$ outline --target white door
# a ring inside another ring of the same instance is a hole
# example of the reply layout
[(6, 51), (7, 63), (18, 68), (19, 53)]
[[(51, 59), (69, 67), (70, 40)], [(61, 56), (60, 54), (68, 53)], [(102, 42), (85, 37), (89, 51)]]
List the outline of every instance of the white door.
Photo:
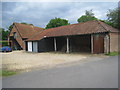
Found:
[(33, 42), (33, 52), (38, 52), (38, 43), (37, 42)]
[(28, 51), (31, 52), (32, 52), (32, 42), (28, 42)]

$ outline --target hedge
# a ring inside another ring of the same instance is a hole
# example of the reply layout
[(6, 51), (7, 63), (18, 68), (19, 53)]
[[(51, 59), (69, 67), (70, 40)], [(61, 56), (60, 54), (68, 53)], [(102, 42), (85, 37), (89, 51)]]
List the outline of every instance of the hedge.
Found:
[(0, 41), (0, 46), (8, 46), (8, 41)]

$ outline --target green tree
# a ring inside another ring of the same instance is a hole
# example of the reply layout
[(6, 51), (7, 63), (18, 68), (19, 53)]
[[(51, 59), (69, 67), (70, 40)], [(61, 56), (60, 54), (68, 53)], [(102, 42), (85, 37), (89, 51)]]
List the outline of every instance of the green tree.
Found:
[(54, 18), (56, 19), (51, 19), (48, 24), (47, 24), (45, 28), (47, 29), (50, 28), (59, 27), (60, 26), (69, 25), (71, 23), (68, 23), (68, 20), (59, 18)]
[(108, 21), (109, 20), (99, 20), (101, 21), (113, 27), (114, 27), (114, 24), (113, 23)]
[(115, 27), (119, 29), (120, 29), (120, 7), (113, 9), (109, 9), (107, 13), (107, 14), (108, 19), (107, 19), (111, 24), (112, 22), (113, 27)]
[(9, 31), (4, 29), (5, 28), (0, 28), (0, 35), (2, 36), (1, 39), (3, 40), (7, 40), (9, 33)]
[(92, 16), (90, 17), (94, 16), (94, 14), (92, 10), (93, 9), (89, 10), (86, 10), (85, 13), (86, 16)]
[(86, 10), (85, 13), (85, 15), (83, 15), (79, 18), (78, 19), (77, 21), (80, 23), (80, 22), (84, 22), (93, 20), (97, 20), (97, 19), (94, 15), (93, 11), (91, 10)]
[(12, 25), (11, 25), (7, 28), (10, 32), (11, 31), (13, 27), (13, 23)]

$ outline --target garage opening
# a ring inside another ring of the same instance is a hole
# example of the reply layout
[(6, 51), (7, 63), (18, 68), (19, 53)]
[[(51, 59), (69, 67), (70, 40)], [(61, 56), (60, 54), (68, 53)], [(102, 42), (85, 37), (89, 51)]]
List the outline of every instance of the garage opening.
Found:
[(47, 52), (54, 51), (54, 42), (53, 38), (49, 37), (50, 38), (45, 38), (39, 41), (38, 44), (38, 52)]
[(66, 52), (67, 48), (66, 50), (67, 47), (66, 42), (66, 37), (57, 37), (56, 40), (57, 51), (64, 52)]
[[(68, 43), (69, 48), (69, 52), (91, 52), (91, 35), (81, 35), (77, 36), (70, 36), (68, 37), (69, 39), (69, 45)], [(64, 52), (68, 51), (67, 50), (67, 35), (66, 37), (56, 37), (56, 43), (57, 51)]]
[(82, 35), (80, 36), (72, 36), (70, 39), (70, 48), (71, 50), (69, 51), (76, 52), (91, 52), (91, 35)]

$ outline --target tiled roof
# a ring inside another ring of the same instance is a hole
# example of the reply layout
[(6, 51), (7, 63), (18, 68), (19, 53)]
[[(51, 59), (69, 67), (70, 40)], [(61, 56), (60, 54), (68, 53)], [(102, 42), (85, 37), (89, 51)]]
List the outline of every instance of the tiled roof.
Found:
[[(16, 29), (17, 29), (20, 34), (22, 38), (28, 38), (39, 32), (43, 31), (43, 28), (38, 27), (31, 25), (27, 25), (19, 23), (13, 23), (13, 26), (14, 24)], [(12, 36), (12, 32), (11, 35), (9, 36)]]
[(74, 24), (63, 26), (58, 27), (44, 30), (44, 31), (37, 33), (39, 34), (34, 35), (26, 41), (31, 41), (38, 40), (42, 39), (46, 37), (50, 37), (63, 36), (74, 35), (89, 34), (97, 33), (108, 32), (118, 32), (118, 29), (116, 29), (102, 22), (97, 20), (92, 20), (94, 21), (89, 21), (87, 22)]

